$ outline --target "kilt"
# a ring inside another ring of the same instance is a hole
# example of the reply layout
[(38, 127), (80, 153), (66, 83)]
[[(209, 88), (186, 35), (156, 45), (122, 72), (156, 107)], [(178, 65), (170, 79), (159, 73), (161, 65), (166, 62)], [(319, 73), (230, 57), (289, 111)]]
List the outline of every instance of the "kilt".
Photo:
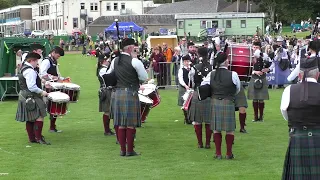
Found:
[(114, 91), (114, 96), (112, 100), (111, 112), (109, 112), (113, 115), (111, 116), (114, 120), (114, 125), (118, 126), (133, 127), (140, 127), (141, 125), (141, 120), (140, 103), (138, 95), (138, 93), (134, 91), (127, 89), (121, 88), (117, 88), (115, 92)]
[(106, 99), (103, 101), (102, 102), (99, 97), (99, 101), (99, 112), (103, 112), (107, 114), (110, 114), (110, 109), (111, 97), (112, 91), (111, 89), (107, 89), (106, 92)]
[[(290, 133), (289, 145), (287, 150), (283, 169), (282, 180), (305, 180), (303, 179), (313, 180), (320, 179), (320, 129), (315, 130), (296, 130)], [(308, 136), (309, 131), (313, 133), (313, 136)]]
[(114, 100), (115, 90), (113, 89), (111, 93), (110, 102), (109, 115), (110, 119), (113, 119), (113, 115), (112, 111)]
[(191, 121), (199, 123), (205, 123), (209, 124), (211, 121), (211, 100), (210, 98), (204, 99), (206, 100), (200, 101), (198, 99), (198, 92), (196, 91), (194, 91), (190, 107), (188, 113), (188, 118)]
[(179, 85), (178, 96), (178, 106), (183, 106), (184, 101), (182, 97), (186, 91), (186, 90), (183, 86)]
[(220, 100), (215, 98), (212, 98), (211, 101), (212, 106), (210, 107), (212, 108), (211, 115), (211, 130), (218, 131), (223, 131), (230, 132), (235, 130), (236, 128), (235, 108), (235, 104), (233, 100), (224, 99)]
[(240, 91), (235, 97), (235, 107), (243, 107), (247, 108), (248, 107), (247, 100), (244, 89), (244, 88), (241, 84)]
[(35, 95), (34, 94), (34, 99), (36, 104), (36, 108), (32, 111), (27, 111), (26, 106), (26, 100), (27, 99), (23, 98), (28, 96), (26, 95), (31, 94), (25, 91), (20, 91), (19, 95), (18, 104), (16, 115), (16, 120), (20, 122), (24, 122), (28, 121), (31, 122), (35, 122), (38, 118), (42, 117), (42, 118), (46, 117), (46, 105), (44, 101), (41, 96)]
[(267, 80), (266, 81), (266, 76), (265, 74), (262, 78), (263, 86), (261, 89), (255, 89), (254, 87), (254, 83), (255, 79), (258, 79), (258, 76), (256, 75), (252, 75), (252, 77), (249, 83), (248, 90), (248, 99), (251, 100), (269, 100), (268, 85), (269, 87)]

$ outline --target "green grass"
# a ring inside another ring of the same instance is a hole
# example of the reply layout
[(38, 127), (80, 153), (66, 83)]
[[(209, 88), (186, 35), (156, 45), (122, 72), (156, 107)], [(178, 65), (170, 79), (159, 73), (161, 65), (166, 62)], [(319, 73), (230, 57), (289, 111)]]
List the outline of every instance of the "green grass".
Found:
[(312, 33), (308, 31), (302, 32), (300, 32), (292, 33), (292, 30), (290, 26), (285, 26), (287, 27), (283, 27), (282, 35), (285, 36), (287, 35), (289, 38), (289, 36), (293, 37), (295, 34), (297, 38), (304, 38)]
[[(48, 132), (49, 124), (48, 116), (45, 120), (43, 135), (52, 143), (50, 147), (27, 143), (25, 124), (14, 121), (17, 105), (17, 100), (8, 100), (0, 104), (0, 173), (10, 173), (5, 176), (0, 176), (0, 179), (22, 179), (26, 180), (47, 179), (148, 179), (213, 179), (230, 180), (234, 179), (247, 180), (271, 180), (280, 179), (286, 150), (288, 142), (288, 130), (286, 122), (282, 118), (279, 109), (281, 90), (270, 90), (271, 100), (266, 102), (265, 123), (252, 123), (252, 106), (248, 108), (247, 128), (250, 134), (240, 134), (238, 128), (235, 137), (234, 153), (237, 159), (230, 161), (213, 159), (214, 149), (213, 142), (211, 150), (198, 149), (193, 126), (183, 124), (183, 115), (177, 104), (177, 90), (160, 90), (162, 99), (161, 104), (152, 110), (144, 127), (137, 130), (136, 151), (141, 152), (142, 156), (129, 158), (119, 156), (119, 146), (115, 144), (115, 137), (107, 137), (103, 136), (102, 114), (98, 112), (98, 99), (97, 95), (98, 83), (95, 73), (96, 59), (75, 55), (66, 55), (60, 62), (60, 70), (64, 76), (70, 76), (73, 82), (81, 86), (80, 102), (69, 105), (70, 113), (57, 121), (58, 128), (65, 131), (60, 134), (53, 134)], [(223, 152), (225, 155), (225, 142), (223, 142)], [(33, 147), (25, 147), (29, 144)]]

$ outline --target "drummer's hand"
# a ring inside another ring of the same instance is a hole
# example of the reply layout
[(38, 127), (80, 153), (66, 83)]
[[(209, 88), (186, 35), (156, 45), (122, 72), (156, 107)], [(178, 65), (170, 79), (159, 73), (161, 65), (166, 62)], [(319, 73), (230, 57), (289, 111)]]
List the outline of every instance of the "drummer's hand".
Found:
[(264, 74), (262, 73), (264, 72), (258, 71), (254, 71), (254, 74), (259, 75), (259, 76)]
[(139, 91), (140, 89), (142, 92), (146, 89), (144, 87), (140, 85)]
[(46, 91), (42, 91), (41, 95), (45, 97), (49, 95), (48, 94)]
[(57, 76), (52, 76), (52, 80), (56, 80), (55, 81), (59, 79)]
[(186, 90), (189, 90), (190, 89), (189, 86), (186, 85), (184, 86)]
[(265, 68), (261, 71), (265, 73), (269, 72), (269, 68)]

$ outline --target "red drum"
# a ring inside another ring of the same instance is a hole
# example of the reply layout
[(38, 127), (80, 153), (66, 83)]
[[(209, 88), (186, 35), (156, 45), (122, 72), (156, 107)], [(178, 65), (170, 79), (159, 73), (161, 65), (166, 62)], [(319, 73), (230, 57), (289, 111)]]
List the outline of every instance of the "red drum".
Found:
[(45, 85), (45, 89), (47, 93), (59, 91), (62, 91), (64, 87), (64, 84), (63, 83), (53, 82), (47, 82)]
[(252, 46), (235, 44), (230, 44), (227, 51), (229, 62), (230, 60), (229, 70), (237, 72), (240, 79), (240, 81), (244, 81), (246, 82), (250, 81), (253, 66), (252, 61), (253, 57), (252, 56), (253, 53), (251, 47)]
[(56, 91), (58, 92), (52, 92), (48, 94), (47, 111), (50, 114), (56, 116), (62, 116), (66, 114), (67, 114), (67, 112), (69, 100), (70, 99), (68, 95), (64, 93), (60, 92)]
[(161, 101), (161, 98), (157, 90), (157, 89), (156, 85), (152, 84), (143, 84), (142, 86), (145, 88), (144, 91), (141, 91), (140, 89), (139, 93), (145, 96), (147, 96), (153, 101), (152, 108), (153, 108), (159, 105)]
[(152, 107), (153, 101), (149, 98), (140, 94), (138, 94), (141, 105), (141, 122), (143, 123), (145, 122), (148, 115)]
[(186, 111), (188, 111), (190, 107), (193, 95), (193, 92), (195, 91), (191, 90), (187, 90), (183, 96), (182, 96), (184, 100), (183, 106), (182, 109)]
[(70, 102), (77, 102), (78, 100), (78, 99), (80, 92), (80, 86), (76, 84), (70, 83), (63, 83), (64, 85), (63, 91), (61, 91), (69, 95), (70, 99)]

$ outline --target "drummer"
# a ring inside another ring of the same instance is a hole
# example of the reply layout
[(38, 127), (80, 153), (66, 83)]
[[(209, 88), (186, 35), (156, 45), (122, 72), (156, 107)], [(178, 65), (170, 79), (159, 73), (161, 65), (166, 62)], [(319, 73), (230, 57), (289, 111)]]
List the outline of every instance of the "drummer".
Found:
[[(42, 57), (40, 58), (39, 58), (37, 67), (35, 69), (39, 74), (39, 69), (41, 62), (43, 58), (43, 48), (45, 47), (39, 44), (31, 44), (30, 47), (31, 52), (39, 54)], [(24, 52), (26, 53), (23, 53), (21, 58), (23, 63), (26, 61), (26, 56), (27, 56), (29, 52)]]
[[(179, 69), (178, 74), (178, 79), (180, 86), (179, 85), (178, 102), (178, 106), (183, 106), (184, 101), (182, 97), (186, 91), (193, 87), (192, 86), (189, 76), (190, 66), (191, 59), (189, 55), (187, 55), (182, 57), (183, 63), (183, 67)], [(185, 119), (185, 123), (190, 124), (192, 123), (188, 120), (188, 112), (186, 111), (182, 108), (182, 110), (184, 114)]]
[(97, 73), (98, 79), (100, 83), (99, 100), (99, 112), (104, 112), (103, 116), (104, 134), (106, 136), (116, 135), (115, 134), (115, 133), (111, 131), (110, 126), (110, 103), (112, 91), (112, 89), (106, 85), (105, 80), (103, 77), (107, 72), (110, 62), (109, 57), (110, 59), (110, 53), (106, 55), (100, 55), (98, 60)]
[(26, 128), (28, 135), (30, 143), (38, 143), (46, 145), (50, 145), (50, 143), (46, 142), (42, 134), (43, 120), (46, 115), (46, 106), (44, 102), (42, 97), (47, 96), (47, 92), (41, 89), (41, 80), (34, 69), (37, 67), (38, 61), (41, 57), (38, 53), (29, 53), (26, 57), (26, 62), (22, 66), (18, 75), (20, 88), (18, 107), (16, 115), (16, 120), (22, 122), (26, 122)]
[[(67, 80), (70, 78), (65, 78), (61, 77), (58, 68), (58, 59), (62, 56), (64, 56), (64, 51), (63, 49), (59, 47), (55, 47), (50, 53), (48, 57), (45, 58), (42, 62), (40, 66), (40, 77), (45, 80), (48, 81), (55, 81), (62, 82), (63, 80)], [(62, 132), (61, 130), (57, 130), (56, 127), (56, 117), (50, 115), (50, 132), (58, 133)]]

